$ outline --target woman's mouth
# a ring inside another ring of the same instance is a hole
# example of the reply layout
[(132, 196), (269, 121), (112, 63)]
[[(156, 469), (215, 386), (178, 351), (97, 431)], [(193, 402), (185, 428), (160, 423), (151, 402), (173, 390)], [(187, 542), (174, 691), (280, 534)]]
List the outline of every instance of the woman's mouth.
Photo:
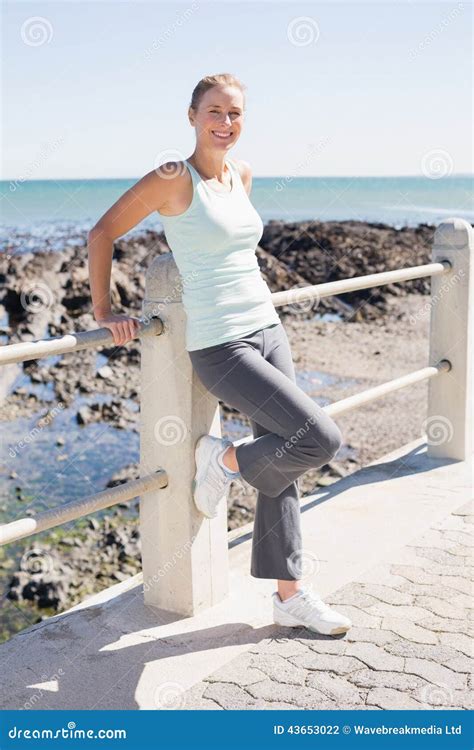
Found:
[(232, 132), (228, 132), (216, 131), (211, 131), (213, 135), (223, 140), (228, 139), (232, 136)]

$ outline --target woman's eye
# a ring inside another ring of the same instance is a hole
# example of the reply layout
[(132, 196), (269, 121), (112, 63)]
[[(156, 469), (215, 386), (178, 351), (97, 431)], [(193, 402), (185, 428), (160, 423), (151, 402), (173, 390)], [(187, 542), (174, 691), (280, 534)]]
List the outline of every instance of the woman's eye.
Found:
[[(230, 115), (233, 116), (237, 117), (241, 114), (237, 112), (234, 112)], [(220, 111), (216, 110), (211, 110), (211, 113), (217, 113)]]

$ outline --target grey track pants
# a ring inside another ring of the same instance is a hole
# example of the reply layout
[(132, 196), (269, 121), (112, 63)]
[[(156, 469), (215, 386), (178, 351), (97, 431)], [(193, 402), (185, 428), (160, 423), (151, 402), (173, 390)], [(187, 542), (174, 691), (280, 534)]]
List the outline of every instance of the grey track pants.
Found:
[(253, 332), (236, 340), (188, 352), (194, 369), (205, 388), (217, 398), (249, 417), (254, 440), (236, 446), (236, 455), (242, 478), (258, 490), (258, 494), (252, 542), (251, 576), (287, 580), (301, 579), (302, 550), (300, 500), (296, 479), (311, 468), (319, 468), (333, 458), (342, 444), (341, 431), (333, 420), (296, 383), (294, 365), (286, 332), (281, 322)]

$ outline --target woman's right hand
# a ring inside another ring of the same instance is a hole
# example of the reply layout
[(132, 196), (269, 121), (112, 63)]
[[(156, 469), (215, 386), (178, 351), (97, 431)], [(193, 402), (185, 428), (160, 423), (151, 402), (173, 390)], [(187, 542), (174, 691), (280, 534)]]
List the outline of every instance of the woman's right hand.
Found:
[(123, 345), (136, 337), (140, 329), (141, 321), (137, 318), (130, 316), (110, 313), (106, 315), (96, 315), (95, 319), (99, 326), (107, 328), (112, 332), (115, 345)]

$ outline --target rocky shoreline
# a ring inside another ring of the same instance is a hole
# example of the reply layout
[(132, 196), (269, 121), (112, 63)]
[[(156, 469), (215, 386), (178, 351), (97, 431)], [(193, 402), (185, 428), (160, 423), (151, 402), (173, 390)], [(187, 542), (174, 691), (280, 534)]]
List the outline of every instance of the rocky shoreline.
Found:
[[(425, 278), (321, 299), (318, 304), (294, 303), (277, 309), (292, 346), (296, 370), (312, 374), (311, 395), (333, 401), (421, 366), (426, 362), (429, 318), (418, 314), (430, 289), (430, 278)], [(30, 624), (69, 607), (90, 594), (140, 571), (140, 544), (136, 501), (81, 520), (73, 530), (57, 528), (25, 541), (13, 561), (6, 548), (0, 549), (0, 571), (5, 583), (8, 601), (28, 618)], [(262, 273), (272, 292), (430, 262), (435, 226), (395, 229), (387, 225), (358, 222), (310, 222), (286, 223), (274, 221), (267, 223), (257, 254)], [(7, 433), (8, 423), (35, 412), (44, 420), (56, 402), (75, 409), (78, 426), (102, 421), (122, 430), (138, 431), (140, 381), (140, 351), (138, 342), (131, 342), (123, 348), (101, 347), (99, 364), (96, 350), (77, 351), (47, 362), (42, 359), (23, 363), (19, 368), (37, 386), (53, 389), (53, 401), (25, 387), (16, 387), (0, 405), (1, 426)], [(4, 291), (0, 299), (9, 320), (0, 330), (4, 344), (50, 337), (97, 328), (90, 311), (86, 247), (78, 245), (55, 253), (27, 253), (10, 257), (0, 255), (0, 272)], [(331, 463), (302, 477), (300, 484), (302, 495), (332, 482), (390, 450), (418, 436), (426, 404), (424, 383), (345, 415), (338, 422), (345, 436), (345, 447)], [(115, 243), (112, 291), (114, 310), (140, 317), (147, 269), (154, 255), (169, 251), (163, 234), (147, 230), (140, 238), (120, 239)], [(229, 530), (253, 519), (256, 493), (233, 484), (229, 499)], [(138, 465), (131, 464), (109, 479), (108, 487), (138, 476)], [(228, 420), (240, 419), (248, 427), (247, 419), (222, 403), (223, 430)], [(0, 631), (0, 640), (16, 631), (11, 619)], [(2, 469), (6, 481), (20, 482), (13, 472)], [(75, 407), (78, 394), (91, 401)], [(332, 381), (321, 377), (321, 372), (340, 376)]]

